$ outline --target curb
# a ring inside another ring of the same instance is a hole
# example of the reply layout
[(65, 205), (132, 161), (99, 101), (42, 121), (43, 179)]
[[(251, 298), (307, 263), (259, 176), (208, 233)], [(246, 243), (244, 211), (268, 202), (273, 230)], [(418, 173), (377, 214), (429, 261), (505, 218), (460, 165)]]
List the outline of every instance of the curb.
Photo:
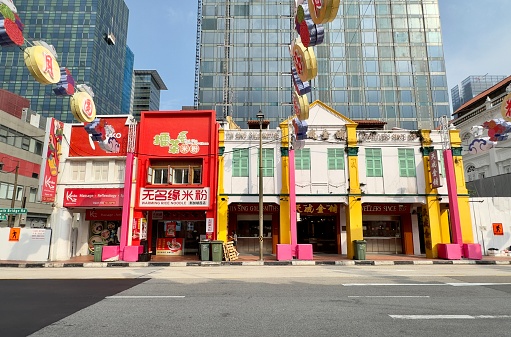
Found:
[(137, 267), (183, 267), (187, 266), (204, 267), (231, 266), (390, 266), (413, 265), (445, 265), (449, 266), (454, 265), (511, 265), (511, 261), (481, 260), (399, 260), (395, 261), (375, 260), (339, 260), (325, 261), (303, 260), (291, 260), (289, 261), (224, 261), (220, 262), (208, 261), (166, 262), (125, 262), (121, 261), (109, 262), (90, 262), (78, 263), (68, 262), (64, 263), (60, 262), (34, 262), (20, 263), (0, 262), (0, 268), (114, 268)]

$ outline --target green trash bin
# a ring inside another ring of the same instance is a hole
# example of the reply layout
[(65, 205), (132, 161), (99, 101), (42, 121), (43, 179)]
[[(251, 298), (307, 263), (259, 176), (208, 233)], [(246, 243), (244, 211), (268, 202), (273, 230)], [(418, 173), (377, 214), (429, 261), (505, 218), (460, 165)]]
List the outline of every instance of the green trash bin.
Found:
[(366, 243), (368, 243), (364, 240), (354, 240), (354, 260), (365, 260), (366, 258)]
[(219, 240), (214, 240), (212, 241), (211, 242), (211, 249), (212, 261), (217, 262), (221, 262), (223, 259), (223, 241)]
[(210, 242), (209, 240), (205, 241), (207, 240), (203, 241), (200, 241), (199, 246), (200, 251), (200, 255), (201, 261), (209, 261), (210, 257)]
[(94, 247), (94, 262), (101, 262), (102, 260), (102, 251), (104, 244), (103, 242), (95, 242), (93, 243)]

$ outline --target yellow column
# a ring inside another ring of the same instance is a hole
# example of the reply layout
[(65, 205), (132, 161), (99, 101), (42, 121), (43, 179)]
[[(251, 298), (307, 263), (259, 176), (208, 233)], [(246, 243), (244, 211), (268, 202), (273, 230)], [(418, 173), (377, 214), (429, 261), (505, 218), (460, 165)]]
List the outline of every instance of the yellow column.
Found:
[(223, 129), (219, 129), (219, 146), (218, 169), (218, 180), (217, 209), (217, 240), (227, 241), (228, 233), (228, 197), (224, 191), (224, 174), (225, 166), (224, 162), (225, 140), (225, 133)]
[[(440, 202), (438, 199), (438, 190), (432, 188), (432, 181), (431, 170), (429, 160), (429, 153), (435, 149), (431, 145), (430, 130), (420, 130), (422, 142), (423, 165), (425, 176), (425, 184), (426, 204), (422, 208), (422, 219), (424, 230), (424, 238), (427, 258), (438, 258), (438, 249), (437, 244), (442, 243), (450, 243), (449, 228), (448, 218), (440, 216)], [(443, 224), (442, 220), (447, 221)]]
[(461, 140), (459, 134), (459, 130), (449, 130), (449, 135), (451, 144), (451, 148), (453, 156), (455, 174), (456, 180), (458, 199), (458, 204), (461, 230), (463, 243), (474, 243), (474, 239), (468, 191), (466, 187), (466, 183), (464, 173), (464, 168), (462, 154)]
[(362, 217), (362, 212), (361, 193), (358, 170), (359, 169), (358, 160), (358, 153), (356, 129), (357, 124), (346, 124), (347, 139), (348, 147), (348, 168), (349, 180), (348, 205), (346, 215), (347, 247), (347, 255), (348, 259), (352, 259), (354, 256), (354, 251), (353, 240), (363, 240)]
[(290, 193), (289, 182), (289, 130), (287, 120), (279, 125), (282, 133), (281, 148), (281, 157), (282, 163), (281, 167), (282, 179), (282, 185), (280, 195), (280, 215), (279, 238), (279, 244), (291, 244), (291, 233), (290, 212), (289, 191)]

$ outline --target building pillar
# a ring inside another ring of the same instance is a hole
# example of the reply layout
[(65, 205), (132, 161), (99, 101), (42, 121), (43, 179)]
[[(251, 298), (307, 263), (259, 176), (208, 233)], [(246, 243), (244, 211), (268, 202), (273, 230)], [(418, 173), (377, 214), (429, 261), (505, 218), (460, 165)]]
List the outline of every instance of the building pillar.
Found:
[(348, 204), (346, 216), (347, 248), (347, 258), (352, 259), (355, 253), (353, 243), (356, 240), (363, 240), (362, 217), (362, 210), (361, 193), (358, 170), (359, 169), (358, 160), (358, 153), (356, 128), (358, 124), (346, 124), (347, 140), (349, 185), (348, 196)]
[(429, 159), (429, 154), (434, 150), (430, 136), (431, 130), (420, 130), (420, 137), (421, 137), (424, 173), (425, 185), (426, 205), (422, 206), (422, 220), (424, 228), (424, 239), (427, 258), (438, 258), (438, 249), (437, 245), (440, 243), (450, 243), (450, 239), (446, 242), (442, 242), (442, 228), (449, 229), (449, 223), (442, 223), (440, 213), (440, 202), (437, 189), (432, 189), (432, 182), (431, 169)]
[(224, 185), (225, 159), (224, 155), (225, 149), (225, 133), (223, 129), (219, 129), (219, 145), (218, 168), (218, 183), (217, 206), (217, 240), (221, 240), (226, 242), (229, 234), (228, 221), (228, 210), (229, 198), (226, 194), (225, 196)]
[(289, 144), (289, 131), (288, 122), (286, 121), (279, 125), (282, 133), (281, 150), (281, 159), (282, 185), (280, 193), (280, 215), (279, 238), (279, 244), (291, 244), (291, 225), (290, 216), (295, 216), (297, 214), (291, 215), (290, 202), (290, 187), (289, 183), (290, 181)]
[(461, 140), (459, 134), (459, 130), (449, 130), (449, 134), (454, 164), (454, 170), (456, 182), (459, 214), (462, 239), (462, 243), (475, 243), (474, 238), (469, 200), (469, 194), (466, 185), (462, 155)]

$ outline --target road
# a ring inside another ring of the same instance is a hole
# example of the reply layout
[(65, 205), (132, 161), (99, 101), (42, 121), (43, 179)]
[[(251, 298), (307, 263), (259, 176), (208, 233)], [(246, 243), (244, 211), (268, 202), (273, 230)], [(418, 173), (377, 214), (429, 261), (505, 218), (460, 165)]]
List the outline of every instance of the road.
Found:
[(407, 266), (235, 266), (150, 268), (0, 268), (0, 311), (2, 336), (189, 336), (436, 336), (511, 336), (511, 267), (471, 265), (449, 266)]

